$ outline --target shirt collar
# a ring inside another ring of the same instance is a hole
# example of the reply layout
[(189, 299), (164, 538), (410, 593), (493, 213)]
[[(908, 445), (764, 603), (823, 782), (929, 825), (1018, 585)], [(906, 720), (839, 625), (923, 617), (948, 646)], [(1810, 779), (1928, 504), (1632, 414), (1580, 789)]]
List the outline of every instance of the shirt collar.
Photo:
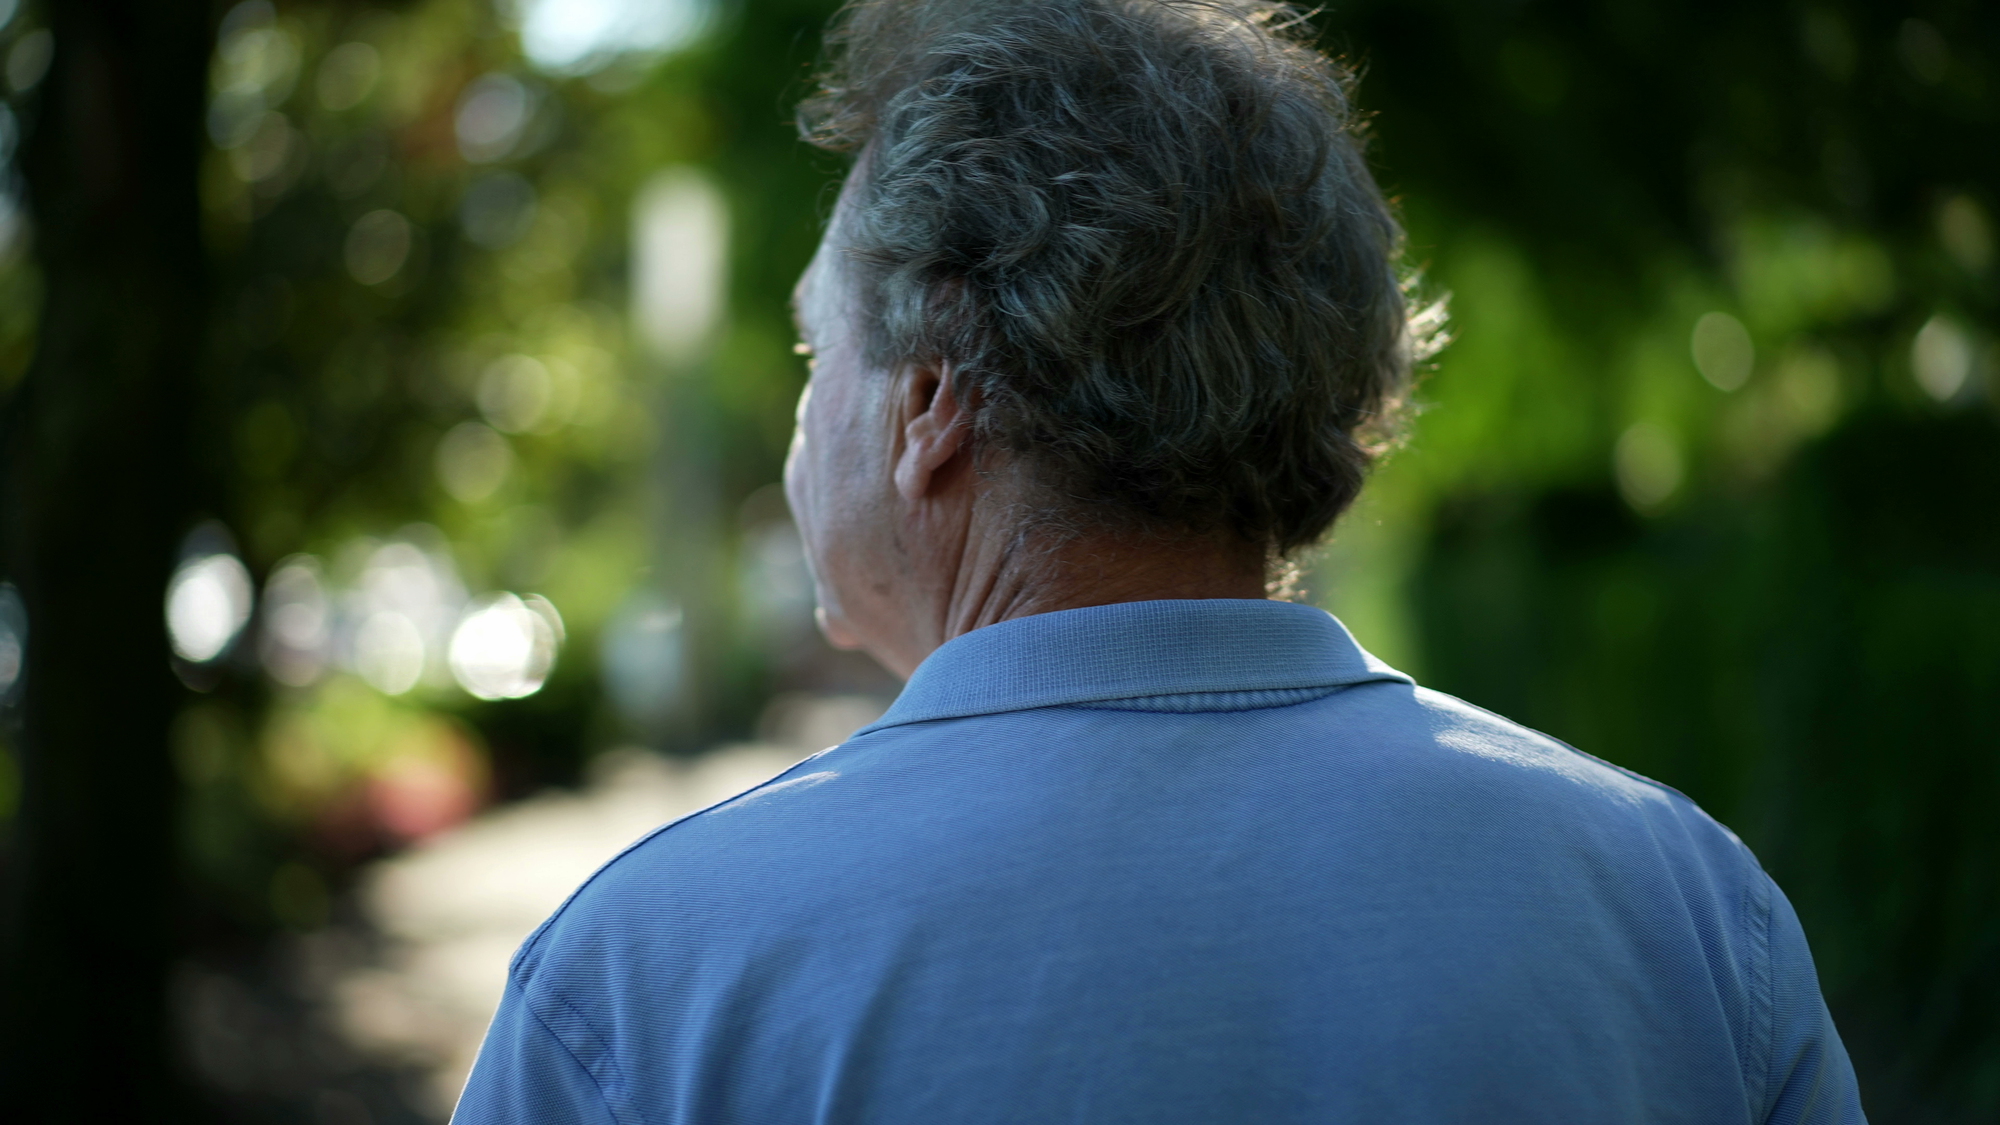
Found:
[(1323, 688), (1379, 680), (1411, 681), (1361, 649), (1337, 618), (1315, 607), (1267, 600), (1219, 599), (1130, 602), (1047, 613), (1005, 621), (969, 632), (942, 645), (921, 663), (885, 716), (856, 734), (908, 723), (1019, 710), (1159, 696)]

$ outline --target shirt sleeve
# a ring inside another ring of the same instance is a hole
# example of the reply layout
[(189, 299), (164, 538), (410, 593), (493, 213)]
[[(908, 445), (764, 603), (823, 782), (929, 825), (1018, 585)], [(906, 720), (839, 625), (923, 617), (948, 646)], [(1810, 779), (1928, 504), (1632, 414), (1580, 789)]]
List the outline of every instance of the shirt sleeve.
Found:
[(1766, 1088), (1769, 1109), (1764, 1119), (1769, 1125), (1865, 1125), (1854, 1071), (1823, 999), (1800, 920), (1782, 892), (1771, 885), (1768, 941), (1771, 989), (1770, 1072)]
[(613, 1125), (616, 1121), (596, 1080), (532, 1010), (521, 987), (510, 975), (506, 990), (451, 1119), (451, 1125), (525, 1125), (555, 1122), (578, 1125)]

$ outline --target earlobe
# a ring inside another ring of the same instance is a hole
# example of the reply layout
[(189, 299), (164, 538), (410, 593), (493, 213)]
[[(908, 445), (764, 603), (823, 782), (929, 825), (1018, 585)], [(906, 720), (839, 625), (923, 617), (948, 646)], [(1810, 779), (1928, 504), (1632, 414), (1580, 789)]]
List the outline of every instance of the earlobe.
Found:
[(947, 364), (937, 368), (916, 368), (908, 372), (904, 387), (903, 436), (894, 474), (897, 490), (906, 500), (917, 501), (932, 492), (938, 473), (965, 451), (970, 434), (970, 417), (951, 387), (951, 367)]

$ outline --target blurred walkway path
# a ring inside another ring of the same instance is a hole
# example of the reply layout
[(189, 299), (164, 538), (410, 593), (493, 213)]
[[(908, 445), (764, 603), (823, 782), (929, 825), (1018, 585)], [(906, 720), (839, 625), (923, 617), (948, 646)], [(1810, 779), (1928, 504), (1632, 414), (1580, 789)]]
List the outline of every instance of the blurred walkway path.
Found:
[(587, 785), (578, 791), (549, 793), (497, 809), (407, 852), (379, 862), (362, 881), (361, 907), (382, 936), (378, 954), (332, 980), (328, 1001), (341, 1035), (363, 1054), (428, 1071), (430, 1082), (421, 1099), (440, 1121), (450, 1112), (501, 994), (510, 957), (521, 941), (597, 868), (647, 832), (668, 821), (721, 801), (758, 784), (878, 716), (882, 705), (860, 697), (779, 699), (765, 725), (773, 741), (730, 745), (691, 760), (676, 761), (639, 749), (616, 750), (596, 759)]
[(426, 1100), (442, 1119), (456, 1099), (502, 991), (509, 959), (522, 940), (597, 868), (654, 827), (765, 781), (806, 755), (784, 747), (748, 744), (725, 748), (683, 765), (641, 750), (616, 750), (601, 760), (589, 787), (576, 792), (547, 794), (504, 807), (376, 866), (362, 885), (362, 907), (385, 938), (379, 959), (334, 981), (330, 1004), (343, 1037), (366, 1054), (428, 1069), (432, 1079)]

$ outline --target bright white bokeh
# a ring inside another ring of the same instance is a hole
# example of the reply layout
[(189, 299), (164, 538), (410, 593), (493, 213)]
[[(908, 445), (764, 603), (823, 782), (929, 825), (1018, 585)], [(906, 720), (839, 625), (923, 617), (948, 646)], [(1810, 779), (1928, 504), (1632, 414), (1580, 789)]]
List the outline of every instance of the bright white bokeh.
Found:
[(323, 571), (318, 560), (309, 555), (296, 555), (282, 561), (267, 578), (262, 601), (262, 658), (267, 671), (275, 679), (290, 686), (301, 687), (314, 683), (325, 667), (332, 637), (333, 608), (326, 590)]
[(488, 596), (469, 608), (453, 632), (447, 659), (455, 680), (471, 695), (486, 700), (521, 698), (540, 690), (553, 669), (562, 639), (561, 619), (552, 604), (537, 595), (522, 598), (505, 592)]
[(546, 72), (576, 76), (596, 72), (622, 57), (663, 55), (691, 44), (705, 32), (712, 18), (710, 0), (516, 0), (515, 8), (523, 50), (533, 64)]
[(421, 680), (427, 661), (428, 653), (422, 631), (406, 614), (392, 610), (383, 610), (370, 614), (361, 624), (354, 638), (354, 661), (356, 671), (372, 686), (387, 695), (401, 695), (413, 689)]
[(364, 541), (349, 548), (364, 559), (351, 588), (342, 595), (339, 615), (351, 630), (346, 650), (348, 667), (384, 694), (401, 695), (424, 683), (443, 684), (445, 644), (465, 601), (465, 592), (441, 538), (433, 528), (415, 524), (396, 539), (383, 543)]
[(728, 216), (723, 194), (705, 174), (693, 168), (673, 168), (655, 174), (641, 189), (634, 203), (632, 259), (632, 317), (641, 337), (658, 354), (677, 361), (692, 358), (712, 337), (723, 313)]
[(307, 688), (335, 669), (351, 672), (385, 695), (402, 695), (423, 686), (442, 687), (451, 683), (446, 658), (449, 641), (468, 600), (445, 538), (429, 525), (411, 524), (389, 540), (360, 537), (344, 545), (331, 565), (305, 553), (284, 559), (273, 568), (265, 584), (259, 621), (259, 654), (266, 671), (278, 684)]
[(189, 558), (176, 569), (168, 585), (165, 609), (171, 647), (181, 659), (197, 664), (209, 662), (224, 654), (250, 618), (253, 601), (253, 583), (245, 565), (232, 554), (218, 553)]

